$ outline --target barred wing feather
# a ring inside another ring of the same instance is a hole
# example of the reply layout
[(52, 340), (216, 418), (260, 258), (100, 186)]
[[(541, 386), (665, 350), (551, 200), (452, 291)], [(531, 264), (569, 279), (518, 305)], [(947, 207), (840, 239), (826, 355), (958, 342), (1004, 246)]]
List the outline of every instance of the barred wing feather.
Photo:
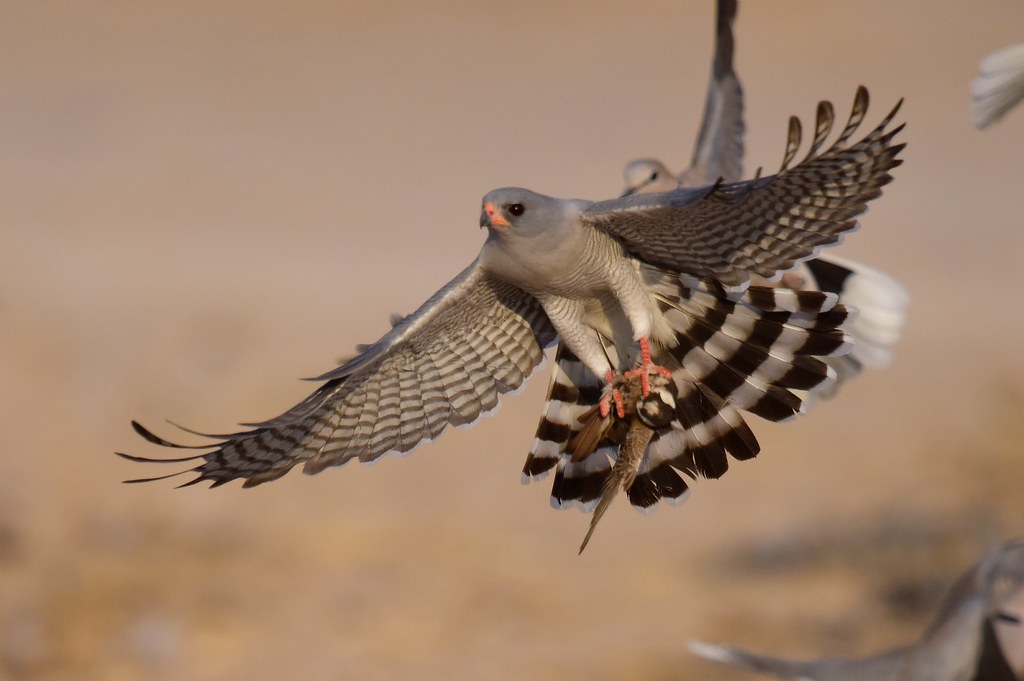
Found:
[[(216, 441), (208, 445), (184, 446), (162, 439), (138, 424), (133, 424), (138, 432), (152, 442), (171, 447), (211, 450), (199, 455), (169, 461), (201, 460), (192, 471), (198, 475), (186, 485), (208, 480), (214, 487), (239, 478), (248, 487), (279, 478), (300, 462), (308, 475), (353, 459), (370, 462), (387, 453), (408, 452), (419, 444), (436, 438), (450, 425), (466, 425), (497, 406), (499, 395), (517, 389), (543, 359), (544, 348), (555, 340), (555, 333), (538, 301), (515, 286), (496, 280), (474, 263), (412, 314), (397, 323), (390, 332), (343, 365), (319, 377), (324, 383), (312, 395), (279, 417), (253, 425), (249, 431), (212, 436)], [(158, 461), (162, 460), (121, 454), (130, 460)]]
[(832, 126), (831, 105), (820, 104), (814, 139), (807, 157), (794, 167), (787, 167), (799, 142), (799, 127), (791, 128), (785, 163), (777, 175), (736, 183), (720, 183), (708, 188), (682, 188), (658, 194), (637, 195), (593, 204), (584, 211), (583, 220), (621, 240), (632, 254), (652, 265), (718, 281), (727, 287), (743, 289), (754, 274), (774, 282), (783, 272), (814, 256), (823, 247), (840, 241), (842, 234), (856, 228), (855, 218), (866, 210), (867, 205), (891, 179), (890, 170), (902, 163), (897, 157), (904, 145), (892, 143), (902, 126), (887, 130), (899, 110), (900, 103), (860, 142), (844, 146), (862, 121), (868, 106), (867, 89), (859, 88), (848, 123), (832, 146), (817, 153)]

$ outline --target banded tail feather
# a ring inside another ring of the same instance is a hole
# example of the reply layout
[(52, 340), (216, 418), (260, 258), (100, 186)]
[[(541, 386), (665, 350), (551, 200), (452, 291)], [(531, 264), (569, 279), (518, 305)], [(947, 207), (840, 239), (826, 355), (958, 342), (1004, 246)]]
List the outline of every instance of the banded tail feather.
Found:
[[(679, 342), (674, 348), (652, 347), (653, 361), (670, 369), (677, 397), (670, 424), (655, 428), (626, 494), (632, 506), (646, 511), (662, 500), (681, 503), (689, 492), (686, 478), (718, 478), (728, 470), (728, 456), (741, 461), (755, 456), (760, 446), (739, 411), (745, 410), (770, 420), (783, 421), (805, 410), (801, 393), (836, 382), (836, 372), (824, 361), (850, 352), (851, 345), (842, 328), (849, 316), (834, 293), (752, 286), (737, 297), (714, 282), (642, 265), (644, 279)], [(623, 447), (623, 433), (615, 430), (615, 418), (601, 418), (597, 408), (603, 385), (570, 353), (560, 346), (545, 409), (523, 472), (524, 482), (539, 478), (554, 470), (551, 504), (558, 509), (576, 506), (587, 512), (596, 508)], [(598, 432), (583, 458), (573, 446), (588, 429)], [(613, 340), (604, 340), (614, 350)]]
[(524, 467), (522, 480), (524, 484), (547, 476), (564, 455), (567, 444), (583, 428), (580, 418), (597, 406), (603, 391), (603, 385), (564, 344), (558, 343), (554, 365), (544, 408), (531, 449)]
[(780, 285), (802, 291), (820, 291), (836, 295), (842, 305), (856, 312), (843, 328), (852, 341), (852, 348), (849, 353), (824, 360), (836, 371), (837, 381), (816, 387), (804, 401), (831, 398), (842, 384), (859, 374), (863, 368), (885, 368), (891, 361), (894, 347), (902, 333), (910, 298), (904, 287), (887, 274), (859, 262), (828, 254), (809, 261), (784, 276)]

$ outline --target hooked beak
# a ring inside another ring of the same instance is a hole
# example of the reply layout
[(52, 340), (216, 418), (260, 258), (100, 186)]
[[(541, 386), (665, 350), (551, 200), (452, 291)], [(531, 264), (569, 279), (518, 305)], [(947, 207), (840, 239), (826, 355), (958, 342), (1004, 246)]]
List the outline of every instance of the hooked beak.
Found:
[(480, 219), (480, 228), (499, 226), (506, 227), (511, 224), (497, 213), (492, 203), (488, 203), (483, 206)]

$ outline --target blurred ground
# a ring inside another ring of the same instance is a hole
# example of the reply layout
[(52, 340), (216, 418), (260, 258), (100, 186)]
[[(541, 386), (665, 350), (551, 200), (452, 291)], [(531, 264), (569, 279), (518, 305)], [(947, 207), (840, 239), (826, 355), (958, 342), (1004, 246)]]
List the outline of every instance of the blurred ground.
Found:
[(841, 252), (898, 275), (914, 296), (910, 323), (891, 369), (867, 375), (793, 425), (754, 424), (764, 452), (714, 483), (700, 482), (687, 505), (642, 517), (617, 503), (582, 558), (575, 555), (588, 518), (550, 510), (546, 486), (520, 487), (519, 472), (540, 408), (546, 378), (505, 403), (501, 416), (447, 435), (409, 458), (285, 479), (253, 490), (124, 486), (118, 481), (154, 472), (113, 457), (112, 450), (157, 454), (130, 431), (129, 418), (157, 427), (165, 417), (213, 433), (281, 412), (311, 389), (291, 378), (320, 374), (355, 345), (382, 334), (390, 311), (408, 312), (470, 260), (479, 248), (478, 199), (492, 187), (521, 184), (553, 195), (607, 198), (619, 192), (621, 164), (638, 155), (688, 160), (709, 68), (713, 3), (645, 1), (597, 8), (591, 3), (399, 2), (40, 2), (8, 2), (0, 13), (0, 430), (0, 676), (16, 679), (740, 679), (686, 653), (687, 638), (726, 641), (783, 655), (860, 654), (905, 641), (920, 632), (945, 587), (990, 545), (1024, 533), (1020, 494), (1024, 481), (1021, 171), (1024, 166), (1024, 109), (982, 134), (969, 126), (968, 85), (983, 54), (1024, 38), (1024, 4), (1013, 0), (744, 3), (739, 10), (737, 63), (748, 101), (748, 172), (780, 162), (787, 116), (812, 117), (817, 99), (830, 98), (844, 115), (858, 83), (872, 90), (871, 125), (903, 95), (907, 161)]

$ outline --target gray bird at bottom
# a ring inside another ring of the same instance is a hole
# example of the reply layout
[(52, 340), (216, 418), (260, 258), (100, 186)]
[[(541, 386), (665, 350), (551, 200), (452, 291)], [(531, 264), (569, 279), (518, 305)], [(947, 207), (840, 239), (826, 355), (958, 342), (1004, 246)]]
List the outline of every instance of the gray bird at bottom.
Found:
[(916, 643), (863, 659), (825, 658), (807, 661), (794, 661), (762, 655), (732, 647), (692, 641), (689, 648), (696, 654), (723, 664), (786, 678), (814, 681), (1020, 681), (1024, 676), (1024, 558), (1024, 541), (1013, 541), (991, 551), (956, 581), (947, 595), (935, 619)]

